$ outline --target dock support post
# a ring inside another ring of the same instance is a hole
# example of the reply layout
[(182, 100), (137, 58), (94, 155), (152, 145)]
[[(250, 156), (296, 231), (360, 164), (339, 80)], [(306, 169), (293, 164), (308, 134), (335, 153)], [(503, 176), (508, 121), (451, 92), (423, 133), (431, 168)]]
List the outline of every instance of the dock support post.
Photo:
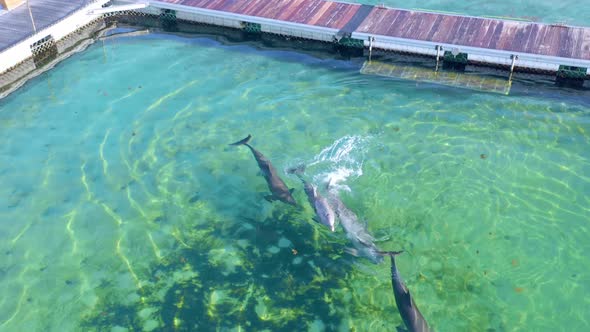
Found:
[(518, 58), (518, 56), (516, 55), (511, 55), (512, 62), (511, 63), (510, 70), (509, 81), (513, 80), (512, 79), (513, 74), (516, 61)]
[(435, 46), (436, 50), (436, 65), (435, 72), (437, 72), (439, 67), (440, 56), (440, 52), (442, 49), (443, 48), (439, 45), (437, 45)]
[(371, 61), (372, 57), (372, 53), (373, 43), (375, 40), (375, 38), (371, 36), (369, 38), (369, 62)]

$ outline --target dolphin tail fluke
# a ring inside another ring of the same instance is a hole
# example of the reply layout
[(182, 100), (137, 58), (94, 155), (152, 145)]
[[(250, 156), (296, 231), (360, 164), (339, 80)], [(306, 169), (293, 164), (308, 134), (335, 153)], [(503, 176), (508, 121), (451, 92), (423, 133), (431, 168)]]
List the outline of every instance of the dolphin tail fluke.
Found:
[(300, 165), (287, 169), (287, 173), (290, 174), (295, 174), (304, 184), (305, 182), (305, 180), (303, 178), (303, 173), (305, 170), (305, 164), (300, 164)]
[(252, 137), (250, 134), (247, 137), (241, 140), (234, 143), (228, 144), (232, 146), (245, 145), (249, 142)]
[(267, 195), (263, 197), (265, 198), (264, 199), (271, 203), (275, 201), (276, 200), (278, 199), (273, 195)]
[(389, 256), (394, 257), (404, 252), (403, 250), (399, 251), (378, 251), (377, 253), (384, 256)]
[(344, 251), (349, 254), (356, 257), (360, 257), (360, 251), (354, 248), (345, 248)]

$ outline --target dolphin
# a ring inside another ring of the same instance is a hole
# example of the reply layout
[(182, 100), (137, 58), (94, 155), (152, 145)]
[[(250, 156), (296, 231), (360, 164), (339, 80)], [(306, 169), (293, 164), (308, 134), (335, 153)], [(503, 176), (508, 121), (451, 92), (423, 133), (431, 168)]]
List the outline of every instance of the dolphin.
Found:
[(296, 175), (302, 182), (304, 186), (304, 190), (308, 198), (310, 204), (313, 208), (318, 218), (320, 223), (330, 228), (330, 229), (334, 233), (336, 224), (336, 216), (335, 212), (331, 206), (326, 198), (322, 196), (314, 185), (306, 181), (302, 176), (303, 170), (304, 172), (306, 166), (302, 165), (297, 167), (290, 169), (286, 172)]
[[(383, 258), (379, 250), (374, 243), (374, 238), (368, 231), (365, 223), (361, 222), (353, 211), (350, 210), (335, 193), (330, 190), (327, 191), (330, 193), (329, 200), (335, 211), (339, 219), (342, 226), (355, 247), (362, 255), (370, 259), (374, 263), (381, 263)], [(330, 184), (328, 183), (328, 189)]]
[(391, 259), (391, 271), (392, 285), (397, 307), (401, 317), (409, 332), (430, 332), (428, 324), (416, 305), (400, 275), (395, 263), (395, 256), (403, 252), (402, 250), (397, 252), (379, 252), (383, 255), (389, 255)]
[(291, 194), (292, 190), (290, 190), (279, 176), (276, 170), (268, 159), (261, 153), (248, 144), (248, 143), (253, 136), (249, 135), (247, 137), (237, 142), (229, 144), (233, 146), (245, 145), (249, 148), (254, 156), (263, 175), (272, 194), (265, 197), (268, 201), (279, 200), (285, 203), (293, 205), (298, 205)]

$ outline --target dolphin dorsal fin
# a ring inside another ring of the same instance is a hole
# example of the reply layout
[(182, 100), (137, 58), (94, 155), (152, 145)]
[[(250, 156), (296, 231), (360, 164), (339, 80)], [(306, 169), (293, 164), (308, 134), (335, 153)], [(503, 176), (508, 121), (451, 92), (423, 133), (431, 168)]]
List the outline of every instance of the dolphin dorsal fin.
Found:
[(330, 188), (332, 180), (331, 176), (326, 183), (325, 189), (328, 191)]

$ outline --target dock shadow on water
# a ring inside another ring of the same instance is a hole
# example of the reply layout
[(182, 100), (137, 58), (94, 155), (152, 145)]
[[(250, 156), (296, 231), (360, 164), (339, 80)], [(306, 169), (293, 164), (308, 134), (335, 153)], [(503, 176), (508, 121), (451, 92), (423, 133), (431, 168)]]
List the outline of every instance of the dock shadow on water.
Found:
[[(329, 233), (303, 219), (304, 215), (292, 209), (275, 208), (273, 213), (264, 220), (241, 219), (224, 229), (212, 225), (195, 227), (191, 234), (185, 234), (186, 245), (173, 252), (158, 264), (151, 266), (151, 277), (139, 292), (142, 299), (130, 305), (115, 292), (108, 291), (112, 285), (104, 284), (103, 294), (93, 312), (84, 318), (81, 327), (85, 330), (108, 331), (118, 326), (135, 331), (143, 330), (166, 331), (234, 331), (247, 330), (251, 331), (328, 330), (351, 329), (348, 316), (352, 308), (357, 314), (365, 310), (361, 307), (353, 308), (355, 304), (350, 297), (336, 296), (344, 288), (351, 273), (353, 259), (345, 253), (346, 240), (336, 238), (328, 239)], [(235, 240), (228, 241), (227, 234), (233, 234)]]

